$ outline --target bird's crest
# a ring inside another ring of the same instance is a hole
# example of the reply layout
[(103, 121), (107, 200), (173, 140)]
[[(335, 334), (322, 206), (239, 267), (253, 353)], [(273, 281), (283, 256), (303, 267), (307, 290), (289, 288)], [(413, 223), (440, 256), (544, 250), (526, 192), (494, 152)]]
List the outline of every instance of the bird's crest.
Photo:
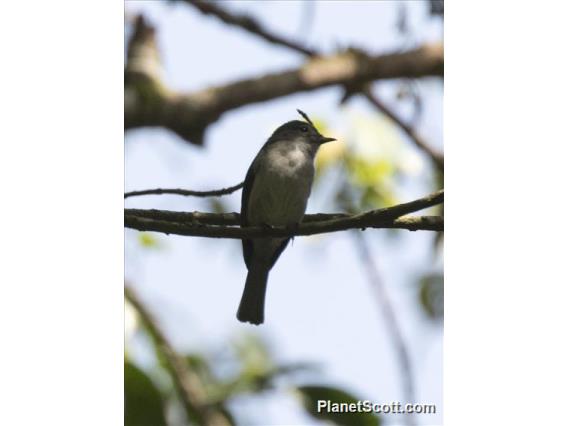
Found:
[(311, 120), (306, 113), (298, 109), (297, 108), (297, 112), (310, 124), (315, 128), (315, 126), (313, 122)]

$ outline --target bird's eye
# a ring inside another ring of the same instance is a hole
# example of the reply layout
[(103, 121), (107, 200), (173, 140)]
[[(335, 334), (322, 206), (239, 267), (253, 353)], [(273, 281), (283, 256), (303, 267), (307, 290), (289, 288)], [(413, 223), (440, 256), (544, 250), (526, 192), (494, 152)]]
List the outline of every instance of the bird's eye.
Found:
[(306, 126), (302, 126), (301, 129), (302, 132), (306, 132), (308, 131), (308, 127)]

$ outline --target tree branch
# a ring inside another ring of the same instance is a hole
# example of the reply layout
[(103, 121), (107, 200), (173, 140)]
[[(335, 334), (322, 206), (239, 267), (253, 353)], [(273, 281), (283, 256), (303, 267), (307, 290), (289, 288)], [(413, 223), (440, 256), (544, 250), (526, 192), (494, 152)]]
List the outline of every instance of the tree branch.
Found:
[(124, 199), (135, 196), (148, 195), (155, 195), (170, 194), (186, 196), (195, 196), (199, 197), (216, 196), (220, 196), (230, 194), (242, 188), (244, 184), (244, 182), (239, 183), (239, 184), (229, 187), (216, 190), (203, 191), (199, 191), (179, 189), (164, 189), (160, 188), (127, 192), (124, 195)]
[(184, 407), (187, 416), (189, 420), (196, 416), (198, 417), (199, 424), (210, 426), (228, 426), (230, 423), (221, 412), (209, 404), (207, 396), (199, 378), (189, 367), (185, 359), (177, 353), (151, 314), (138, 297), (133, 289), (125, 283), (125, 298), (137, 311), (147, 331), (154, 342), (156, 349), (162, 357), (169, 372)]
[(342, 219), (335, 221), (318, 222), (306, 224), (302, 224), (296, 228), (272, 227), (274, 228), (254, 227), (241, 228), (232, 226), (214, 226), (199, 224), (187, 224), (146, 218), (137, 216), (125, 215), (125, 227), (141, 231), (190, 236), (214, 238), (228, 238), (232, 239), (278, 237), (288, 237), (328, 233), (353, 229), (359, 229), (363, 230), (367, 228), (384, 229), (403, 229), (413, 231), (421, 230), (434, 231), (443, 231), (443, 216), (431, 216), (403, 217), (395, 219), (363, 220), (352, 218)]
[(443, 230), (443, 218), (438, 216), (402, 216), (439, 204), (443, 203), (443, 189), (420, 199), (390, 207), (353, 215), (337, 214), (326, 214), (306, 215), (304, 221), (296, 228), (276, 227), (238, 227), (240, 218), (237, 213), (219, 214), (196, 212), (191, 213), (154, 210), (125, 209), (125, 227), (142, 231), (150, 231), (189, 236), (197, 236), (215, 238), (229, 238), (233, 239), (309, 235), (341, 231), (350, 229), (383, 228), (405, 229), (414, 231), (421, 230), (439, 231)]
[[(247, 15), (239, 15), (229, 12), (214, 4), (198, 0), (183, 0), (187, 3), (193, 6), (203, 13), (215, 16), (227, 24), (238, 27), (271, 43), (283, 46), (305, 55), (310, 56), (315, 56), (319, 54), (315, 49), (309, 49), (299, 43), (287, 39), (279, 35), (274, 34), (263, 28), (259, 21)], [(444, 158), (443, 155), (435, 150), (418, 135), (415, 130), (401, 119), (376, 96), (371, 91), (368, 87), (360, 91), (375, 107), (398, 125), (417, 147), (427, 154), (439, 170), (443, 171)], [(345, 85), (347, 89), (342, 102), (356, 92), (357, 82), (350, 82)], [(366, 56), (363, 52), (359, 52), (361, 55)]]
[(223, 85), (185, 94), (174, 93), (164, 87), (158, 77), (156, 61), (158, 57), (153, 28), (143, 19), (137, 19), (137, 27), (129, 44), (128, 59), (125, 74), (125, 128), (130, 129), (147, 126), (161, 126), (176, 132), (179, 136), (195, 144), (202, 144), (205, 129), (226, 112), (243, 106), (265, 101), (300, 92), (310, 91), (335, 85), (360, 85), (368, 81), (406, 77), (442, 76), (443, 72), (443, 49), (441, 44), (427, 45), (411, 51), (374, 56), (363, 55), (353, 50), (348, 50), (334, 55), (311, 58), (301, 67), (258, 77), (237, 81)]
[(443, 171), (444, 167), (444, 156), (439, 152), (430, 146), (415, 130), (415, 129), (408, 125), (389, 108), (374, 94), (373, 94), (368, 87), (361, 92), (369, 102), (373, 105), (382, 113), (391, 119), (394, 123), (400, 127), (413, 143), (429, 157), (440, 171)]
[[(372, 216), (376, 219), (385, 218), (392, 219), (436, 205), (443, 203), (444, 190), (439, 190), (422, 198), (409, 202), (381, 209), (374, 210), (357, 215), (351, 215), (343, 213), (326, 213), (308, 214), (304, 216), (302, 223), (310, 223), (327, 221), (335, 219), (348, 219), (357, 216), (367, 215)], [(240, 225), (240, 215), (237, 213), (220, 213), (188, 212), (168, 211), (152, 209), (125, 209), (125, 215), (173, 222), (215, 225)]]
[[(405, 400), (409, 402), (415, 402), (415, 398), (413, 376), (413, 369), (408, 349), (394, 308), (386, 287), (383, 281), (364, 235), (358, 233), (354, 235), (356, 244), (360, 254), (360, 259), (367, 273), (368, 280), (371, 287), (375, 294), (375, 299), (385, 324), (385, 328), (390, 336), (400, 364), (403, 381), (403, 388)], [(411, 414), (407, 414), (410, 424), (414, 424)]]
[(200, 0), (182, 0), (187, 4), (192, 6), (205, 15), (210, 15), (216, 17), (226, 24), (238, 27), (261, 38), (270, 43), (283, 46), (294, 50), (309, 56), (313, 56), (318, 53), (314, 50), (303, 46), (299, 43), (279, 35), (270, 32), (263, 27), (260, 22), (250, 16), (242, 14), (237, 14), (233, 12), (229, 12), (213, 3)]

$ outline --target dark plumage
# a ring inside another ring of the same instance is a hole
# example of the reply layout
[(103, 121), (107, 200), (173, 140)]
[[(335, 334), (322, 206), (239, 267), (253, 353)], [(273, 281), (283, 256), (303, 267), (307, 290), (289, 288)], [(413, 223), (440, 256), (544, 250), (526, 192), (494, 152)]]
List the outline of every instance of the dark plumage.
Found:
[[(320, 145), (335, 139), (323, 137), (315, 128), (305, 113), (298, 111), (308, 122), (296, 120), (288, 122), (277, 128), (256, 156), (247, 172), (242, 193), (241, 214), (241, 226), (293, 226), (300, 222), (304, 214), (312, 184), (314, 171), (313, 160)], [(261, 324), (264, 320), (264, 306), (267, 282), (269, 272), (289, 242), (290, 238), (263, 238), (254, 240), (242, 239), (243, 255), (248, 272), (242, 299), (236, 316), (240, 321)]]

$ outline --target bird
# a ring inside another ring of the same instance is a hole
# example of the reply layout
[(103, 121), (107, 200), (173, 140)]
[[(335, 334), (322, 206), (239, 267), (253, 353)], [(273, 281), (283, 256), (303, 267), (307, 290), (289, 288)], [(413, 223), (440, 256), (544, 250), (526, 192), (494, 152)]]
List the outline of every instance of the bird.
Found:
[[(287, 122), (276, 129), (260, 150), (252, 162), (247, 172), (242, 193), (240, 217), (241, 227), (256, 226), (266, 227), (283, 226), (292, 229), (300, 224), (305, 212), (315, 173), (314, 160), (317, 152), (322, 144), (335, 141), (335, 138), (322, 136), (306, 113), (298, 109), (298, 113), (303, 117), (305, 121), (295, 120)], [(269, 272), (289, 243), (291, 237), (264, 237), (251, 239), (242, 239), (243, 258), (248, 271), (243, 293), (237, 313), (237, 319), (242, 322), (257, 325), (264, 323), (264, 309)]]

